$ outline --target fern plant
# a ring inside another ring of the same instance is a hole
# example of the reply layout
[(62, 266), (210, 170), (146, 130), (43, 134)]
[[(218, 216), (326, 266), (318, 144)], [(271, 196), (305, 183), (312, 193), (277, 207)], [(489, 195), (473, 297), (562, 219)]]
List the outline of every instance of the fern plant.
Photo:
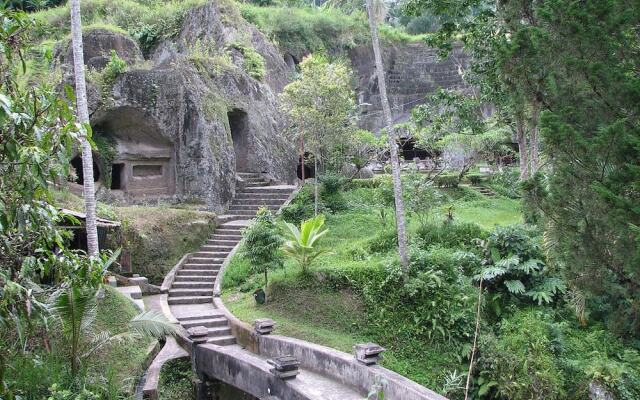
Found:
[[(498, 301), (503, 301), (510, 296), (525, 297), (539, 305), (551, 303), (557, 293), (562, 293), (567, 289), (564, 282), (560, 277), (551, 276), (545, 266), (542, 252), (537, 244), (528, 236), (523, 228), (518, 226), (510, 226), (506, 227), (499, 227), (485, 240), (478, 242), (486, 257), (483, 261), (484, 267), (475, 279), (484, 281), (487, 289), (494, 294), (489, 298)], [(499, 305), (494, 305), (493, 309), (499, 315), (500, 309)]]
[(288, 235), (289, 239), (282, 248), (285, 255), (295, 260), (301, 268), (304, 273), (308, 273), (308, 268), (317, 257), (328, 252), (324, 249), (318, 249), (316, 245), (319, 239), (329, 231), (324, 227), (325, 217), (320, 214), (313, 218), (302, 222), (299, 230), (294, 224), (286, 223), (288, 230)]

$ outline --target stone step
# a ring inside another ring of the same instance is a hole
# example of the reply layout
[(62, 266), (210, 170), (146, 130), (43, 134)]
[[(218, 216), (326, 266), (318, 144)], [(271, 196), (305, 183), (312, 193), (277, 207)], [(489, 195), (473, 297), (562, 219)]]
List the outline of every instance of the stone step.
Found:
[(179, 323), (201, 320), (219, 318), (226, 318), (223, 312), (217, 309), (211, 309), (206, 312), (206, 314), (190, 315), (180, 317), (176, 318), (181, 322)]
[(169, 289), (169, 298), (177, 297), (192, 296), (213, 296), (213, 288), (201, 288), (185, 289), (181, 288), (179, 289)]
[(238, 240), (230, 239), (232, 240), (224, 239), (209, 239), (206, 246), (228, 246), (235, 247), (241, 238), (241, 237), (242, 236), (238, 235), (239, 239)]
[(267, 199), (255, 198), (253, 199), (234, 199), (232, 203), (231, 202), (231, 207), (242, 205), (247, 205), (268, 206), (280, 206), (285, 200), (273, 199)]
[(236, 343), (235, 337), (230, 335), (228, 336), (213, 337), (208, 339), (207, 342), (213, 344), (217, 345), (222, 346), (232, 345)]
[(255, 210), (240, 210), (230, 211), (233, 215), (250, 216), (255, 216), (257, 213), (257, 209), (253, 209)]
[(221, 263), (217, 264), (208, 264), (198, 263), (200, 264), (192, 263), (185, 263), (183, 266), (184, 269), (191, 270), (203, 270), (216, 271), (220, 269)]
[(219, 327), (209, 327), (208, 330), (208, 336), (211, 337), (221, 337), (230, 336), (232, 335), (231, 330), (229, 326), (221, 326), (223, 327), (217, 326)]
[(229, 252), (227, 251), (205, 251), (201, 250), (201, 251), (196, 252), (191, 259), (198, 258), (206, 258), (223, 259), (227, 256)]
[(211, 318), (209, 317), (205, 317), (200, 319), (194, 319), (186, 321), (180, 321), (181, 325), (186, 329), (198, 326), (203, 326), (208, 328), (228, 326), (228, 320), (224, 317)]
[(263, 175), (259, 172), (243, 171), (239, 171), (235, 173), (240, 176), (261, 176)]
[(231, 235), (230, 234), (226, 235), (217, 234), (213, 234), (210, 239), (214, 241), (218, 240), (233, 241), (238, 242), (242, 239), (242, 235), (241, 234), (237, 234)]
[(245, 188), (250, 187), (267, 187), (268, 185), (269, 184), (265, 181), (261, 179), (247, 179), (249, 180), (244, 180), (244, 186)]
[(224, 261), (224, 257), (211, 257), (191, 256), (189, 259), (189, 263), (200, 264), (220, 264)]
[(214, 234), (227, 235), (240, 235), (242, 230), (243, 229), (241, 229), (219, 228), (214, 231)]
[(207, 252), (229, 252), (236, 246), (234, 245), (238, 242), (234, 242), (234, 244), (209, 244), (203, 245), (200, 249), (200, 251)]
[(212, 303), (212, 296), (185, 296), (181, 297), (169, 297), (167, 300), (169, 305), (192, 304), (201, 304)]
[(179, 275), (174, 278), (174, 283), (189, 282), (196, 282), (194, 281), (202, 282), (206, 282), (212, 284), (214, 283), (215, 279), (215, 275)]
[(241, 210), (249, 210), (256, 211), (263, 207), (265, 207), (273, 211), (274, 210), (276, 210), (280, 207), (277, 205), (231, 205), (228, 212), (233, 213), (234, 211)]
[(290, 193), (266, 193), (268, 192), (262, 193), (253, 191), (255, 192), (241, 192), (236, 194), (234, 200), (256, 200), (254, 199), (262, 200), (260, 199), (269, 200), (279, 200), (284, 201), (288, 199)]
[(198, 281), (188, 280), (176, 282), (175, 279), (172, 285), (172, 289), (213, 289), (214, 285), (214, 280), (202, 281)]
[(177, 271), (177, 275), (180, 276), (207, 276), (212, 277), (216, 276), (218, 271), (216, 270), (203, 270), (185, 269), (181, 269)]
[(271, 186), (267, 186), (263, 187), (248, 187), (243, 190), (242, 193), (248, 193), (269, 194), (289, 194), (293, 191), (291, 188)]

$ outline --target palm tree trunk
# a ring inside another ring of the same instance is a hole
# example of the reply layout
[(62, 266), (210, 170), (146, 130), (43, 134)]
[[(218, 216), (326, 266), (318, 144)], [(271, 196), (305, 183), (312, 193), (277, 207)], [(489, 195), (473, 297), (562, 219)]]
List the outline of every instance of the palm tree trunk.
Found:
[[(76, 94), (77, 111), (79, 122), (89, 129), (89, 118), (85, 80), (82, 34), (80, 11), (80, 0), (70, 0), (72, 40), (72, 44), (74, 59), (74, 71)], [(96, 220), (96, 206), (93, 167), (92, 151), (91, 146), (86, 136), (81, 138), (83, 170), (83, 193), (85, 202), (86, 224), (88, 255), (93, 256), (98, 255), (99, 250)]]
[(519, 154), (520, 180), (528, 179), (529, 175), (528, 150), (527, 142), (524, 127), (524, 121), (520, 116), (516, 116), (516, 131)]
[(397, 135), (393, 127), (393, 123), (392, 116), (387, 96), (386, 85), (378, 34), (377, 21), (373, 6), (373, 0), (367, 0), (367, 5), (371, 35), (375, 61), (378, 84), (383, 111), (388, 134), (388, 139), (391, 157), (392, 175), (394, 190), (397, 232), (398, 240), (398, 247), (401, 265), (405, 276), (408, 274), (409, 264), (407, 253), (406, 227), (404, 209), (397, 142)]

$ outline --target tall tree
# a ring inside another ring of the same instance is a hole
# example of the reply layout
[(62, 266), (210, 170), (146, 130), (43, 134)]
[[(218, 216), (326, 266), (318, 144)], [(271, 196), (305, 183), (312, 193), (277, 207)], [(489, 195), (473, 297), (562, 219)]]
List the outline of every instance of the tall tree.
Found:
[(400, 166), (398, 152), (398, 141), (397, 134), (393, 126), (392, 116), (387, 96), (386, 84), (383, 63), (379, 41), (378, 28), (378, 22), (385, 13), (381, 12), (385, 6), (381, 0), (367, 0), (367, 6), (372, 43), (374, 54), (378, 84), (385, 122), (388, 133), (388, 139), (391, 158), (392, 176), (394, 189), (396, 220), (397, 224), (398, 248), (402, 268), (405, 275), (408, 273), (409, 263), (407, 252), (406, 225), (400, 173)]
[(324, 56), (312, 55), (305, 58), (300, 65), (301, 74), (299, 79), (287, 85), (280, 96), (282, 110), (288, 118), (290, 126), (288, 130), (295, 139), (299, 139), (312, 152), (314, 157), (316, 181), (314, 185), (315, 213), (317, 215), (318, 196), (317, 192), (318, 162), (324, 167), (328, 166), (332, 169), (339, 170), (345, 161), (341, 150), (350, 143), (352, 138), (356, 131), (352, 116), (355, 110), (355, 94), (351, 85), (351, 69), (342, 62), (329, 62)]
[(93, 166), (92, 148), (87, 136), (91, 130), (90, 126), (87, 99), (85, 77), (82, 33), (80, 7), (80, 0), (70, 0), (72, 40), (72, 44), (74, 60), (74, 77), (75, 81), (77, 113), (79, 121), (83, 126), (85, 133), (81, 139), (83, 170), (83, 193), (85, 202), (86, 224), (88, 254), (91, 256), (97, 256), (99, 252), (99, 248), (96, 219), (96, 205)]

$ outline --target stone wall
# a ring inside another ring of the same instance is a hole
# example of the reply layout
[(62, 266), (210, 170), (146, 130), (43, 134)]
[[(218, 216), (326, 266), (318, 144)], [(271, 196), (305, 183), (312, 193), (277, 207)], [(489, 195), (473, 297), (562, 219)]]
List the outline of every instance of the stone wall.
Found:
[[(437, 50), (431, 48), (422, 42), (392, 44), (387, 42), (383, 47), (383, 57), (389, 101), (395, 123), (406, 121), (410, 115), (411, 109), (417, 105), (425, 103), (427, 95), (440, 88), (456, 88), (464, 85), (460, 72), (467, 62), (467, 58), (458, 46), (449, 57), (441, 61), (437, 54)], [(359, 46), (349, 51), (349, 55), (357, 80), (357, 99), (359, 104), (371, 104), (361, 107), (360, 124), (363, 128), (376, 132), (385, 126), (378, 89), (373, 52), (369, 46)]]

